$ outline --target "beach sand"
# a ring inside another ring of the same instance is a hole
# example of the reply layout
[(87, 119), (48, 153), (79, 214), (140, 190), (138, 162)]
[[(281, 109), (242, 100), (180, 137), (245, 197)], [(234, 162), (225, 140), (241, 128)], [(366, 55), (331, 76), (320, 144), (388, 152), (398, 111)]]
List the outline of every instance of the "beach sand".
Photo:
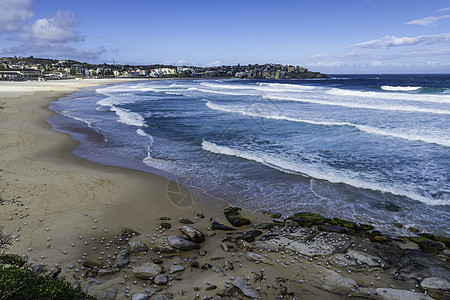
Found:
[[(14, 240), (8, 252), (27, 255), (31, 263), (44, 263), (48, 272), (62, 268), (60, 276), (100, 298), (108, 288), (117, 291), (116, 299), (127, 299), (139, 293), (160, 295), (175, 299), (214, 299), (225, 290), (233, 294), (233, 281), (241, 274), (250, 289), (264, 299), (341, 299), (349, 295), (379, 299), (378, 293), (391, 296), (380, 299), (392, 298), (390, 286), (394, 285), (412, 299), (431, 299), (416, 287), (414, 278), (398, 280), (394, 270), (375, 266), (358, 270), (358, 265), (344, 276), (338, 275), (344, 267), (328, 264), (327, 256), (303, 257), (294, 251), (264, 252), (254, 249), (256, 253), (268, 254), (274, 264), (255, 263), (243, 258), (250, 250), (245, 244), (242, 248), (227, 244), (232, 248), (226, 251), (222, 248), (223, 231), (210, 231), (212, 219), (228, 225), (222, 211), (226, 203), (218, 201), (204, 202), (194, 198), (184, 189), (162, 177), (141, 171), (100, 165), (74, 156), (71, 151), (79, 144), (66, 134), (54, 131), (45, 120), (55, 114), (47, 108), (51, 102), (85, 87), (124, 82), (128, 79), (106, 79), (35, 82), (0, 82), (0, 203), (0, 219), (5, 232), (13, 234)], [(128, 246), (114, 243), (115, 237), (125, 228), (141, 233), (130, 241), (141, 241), (150, 247), (166, 243), (168, 235), (179, 235), (180, 217), (194, 221), (192, 226), (207, 234), (206, 242), (202, 244), (203, 253), (194, 250), (175, 254), (163, 254), (150, 251), (130, 256), (130, 267), (122, 269), (117, 273), (97, 277), (93, 281), (82, 263), (88, 260), (103, 264)], [(148, 280), (140, 279), (133, 275), (132, 268), (159, 258), (171, 280), (167, 284), (157, 285)], [(256, 215), (243, 210), (242, 215), (249, 217), (254, 224), (273, 220), (266, 215)], [(232, 299), (248, 299), (239, 288), (235, 288)], [(168, 269), (175, 264), (184, 266), (185, 270), (175, 274)], [(171, 223), (173, 229), (163, 229), (158, 226), (163, 222)], [(343, 281), (335, 286), (326, 286), (333, 278)], [(290, 234), (281, 228), (275, 236)], [(224, 267), (226, 260), (233, 265), (233, 270)], [(197, 261), (205, 270), (192, 265), (191, 261)], [(300, 239), (300, 234), (291, 231), (293, 235)], [(209, 268), (207, 263), (221, 267)], [(171, 220), (163, 221), (160, 217), (167, 217)], [(277, 259), (288, 264), (275, 263)], [(188, 199), (192, 205), (184, 205)]]

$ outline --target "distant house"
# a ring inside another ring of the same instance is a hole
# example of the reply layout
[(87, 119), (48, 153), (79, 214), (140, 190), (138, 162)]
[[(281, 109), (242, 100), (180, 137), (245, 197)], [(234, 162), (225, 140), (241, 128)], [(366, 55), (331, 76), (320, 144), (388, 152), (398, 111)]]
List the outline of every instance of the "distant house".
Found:
[(4, 80), (33, 80), (33, 79), (37, 80), (40, 74), (40, 72), (36, 70), (32, 69), (8, 69), (6, 70), (0, 70), (0, 78)]

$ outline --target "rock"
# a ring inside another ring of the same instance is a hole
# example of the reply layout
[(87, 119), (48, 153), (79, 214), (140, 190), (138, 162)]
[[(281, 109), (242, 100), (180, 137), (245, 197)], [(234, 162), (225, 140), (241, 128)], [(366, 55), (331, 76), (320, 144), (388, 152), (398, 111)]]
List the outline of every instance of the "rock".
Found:
[(254, 262), (258, 262), (263, 263), (270, 265), (273, 265), (274, 263), (271, 259), (261, 254), (253, 252), (247, 252), (245, 256), (247, 260)]
[(284, 246), (284, 248), (292, 251), (296, 251), (302, 254), (307, 256), (326, 255), (330, 255), (334, 253), (335, 247), (326, 243), (322, 240), (314, 240), (309, 243), (305, 243), (298, 241), (293, 240), (285, 237), (280, 237), (278, 240), (274, 239), (273, 241), (277, 242)]
[(128, 259), (130, 255), (130, 253), (128, 249), (123, 249), (118, 255), (115, 264), (118, 266), (116, 267), (122, 268), (126, 266), (130, 263), (130, 260)]
[(132, 296), (132, 300), (147, 300), (149, 299), (149, 295), (148, 294), (138, 293), (139, 294), (135, 294)]
[(154, 277), (159, 274), (163, 271), (163, 267), (159, 265), (150, 262), (146, 262), (140, 266), (133, 269), (133, 273), (138, 277), (144, 279), (149, 279), (150, 277)]
[(160, 217), (160, 220), (171, 220), (171, 218), (169, 217)]
[(199, 262), (195, 260), (196, 261), (191, 261), (190, 266), (192, 268), (198, 268), (199, 266)]
[(184, 271), (186, 269), (182, 266), (178, 265), (174, 265), (170, 268), (170, 272), (173, 273)]
[(161, 274), (158, 274), (154, 279), (155, 284), (159, 285), (163, 285), (167, 284), (168, 280), (168, 279), (165, 275)]
[(300, 225), (296, 222), (292, 220), (288, 219), (287, 218), (284, 222), (284, 226), (289, 227), (296, 227)]
[(140, 235), (140, 233), (131, 229), (123, 229), (117, 236), (117, 237), (114, 241), (115, 244), (120, 245), (126, 245), (131, 237)]
[(227, 244), (222, 242), (221, 245), (221, 246), (223, 250), (223, 251), (228, 252), (229, 250), (229, 248)]
[(116, 299), (117, 293), (117, 288), (110, 288), (102, 290), (101, 290), (97, 292), (96, 297), (97, 299), (102, 300), (112, 300)]
[(196, 243), (201, 243), (205, 241), (205, 235), (200, 231), (194, 228), (187, 226), (182, 226), (180, 229), (182, 233), (186, 235), (190, 240)]
[(389, 242), (390, 240), (390, 239), (384, 236), (376, 236), (372, 238), (374, 239), (373, 240), (377, 242), (384, 243)]
[(94, 285), (98, 285), (102, 284), (102, 282), (94, 278), (90, 277), (89, 276), (86, 280), (87, 283), (92, 286)]
[(224, 269), (227, 269), (234, 270), (234, 267), (232, 263), (228, 261), (225, 261), (224, 264)]
[[(315, 266), (317, 271), (311, 273), (308, 282), (312, 285), (318, 288), (334, 293), (343, 294), (347, 295), (351, 289), (357, 289), (358, 285), (353, 279), (345, 277), (341, 275), (334, 271), (329, 270), (325, 268)], [(319, 271), (321, 272), (319, 275)]]
[(239, 212), (241, 209), (237, 207), (229, 207), (224, 210), (224, 213), (226, 218), (232, 225), (236, 227), (240, 227), (246, 225), (250, 225), (251, 223), (251, 221), (247, 218), (240, 216)]
[(383, 260), (381, 258), (373, 256), (367, 253), (349, 249), (345, 255), (339, 254), (335, 255), (335, 257), (342, 265), (347, 264), (356, 267), (367, 267), (373, 270), (381, 267)]
[(222, 269), (219, 265), (214, 265), (211, 267), (211, 271), (212, 270), (217, 273), (225, 275)]
[(215, 221), (213, 221), (211, 226), (212, 230), (216, 230), (231, 231), (236, 230), (236, 229), (225, 225)]
[(181, 218), (180, 221), (180, 223), (187, 224), (194, 224), (194, 222), (188, 219)]
[(442, 278), (434, 277), (430, 277), (432, 278), (427, 278), (423, 280), (420, 284), (420, 288), (425, 291), (428, 291), (428, 294), (432, 297), (438, 299), (450, 299), (450, 282), (447, 280)]
[(44, 272), (45, 270), (45, 265), (41, 263), (37, 263), (39, 264), (34, 264), (32, 267), (33, 272), (38, 275)]
[(328, 232), (345, 233), (347, 231), (344, 227), (333, 225), (321, 225), (320, 227), (319, 225), (319, 230)]
[(221, 241), (225, 242), (226, 241), (237, 242), (241, 240), (243, 240), (247, 242), (251, 242), (255, 241), (255, 238), (263, 234), (262, 233), (262, 232), (258, 230), (248, 230), (250, 231), (231, 233), (227, 233), (226, 237)]
[[(354, 296), (365, 298), (369, 298), (387, 300), (432, 300), (432, 298), (419, 292), (414, 292), (409, 290), (405, 290), (388, 288), (379, 288), (375, 289), (371, 288), (360, 288), (355, 291), (356, 292), (350, 293)], [(372, 297), (368, 296), (368, 292), (371, 292)], [(375, 291), (378, 295), (373, 295)]]
[(98, 270), (98, 276), (103, 276), (112, 275), (113, 273), (114, 272), (110, 269), (102, 269)]
[(202, 265), (201, 269), (203, 270), (207, 270), (213, 267), (208, 263), (204, 263), (206, 264)]
[(197, 249), (200, 249), (200, 245), (194, 242), (190, 241), (187, 240), (175, 235), (173, 235), (168, 237), (168, 244), (172, 247), (179, 250), (185, 251)]
[(206, 287), (207, 292), (208, 291), (214, 290), (218, 287), (215, 285), (210, 285)]
[(93, 269), (98, 268), (102, 268), (103, 266), (103, 264), (97, 261), (91, 260), (85, 260), (83, 263), (83, 265), (84, 267)]
[(200, 256), (205, 256), (206, 255), (206, 251), (202, 249), (200, 249), (199, 248), (198, 253)]
[(162, 229), (170, 229), (172, 227), (170, 223), (169, 223), (163, 222), (165, 223), (161, 223), (160, 226)]
[(436, 255), (443, 250), (444, 250), (444, 246), (438, 242), (436, 242), (429, 240), (424, 240), (419, 243), (419, 246), (422, 251), (429, 254)]
[(180, 250), (163, 246), (157, 246), (153, 248), (153, 250), (154, 252), (159, 253), (170, 254), (182, 252)]
[(282, 247), (280, 244), (272, 240), (266, 240), (264, 241), (260, 240), (253, 243), (254, 248), (258, 250), (266, 250), (278, 252)]
[(274, 228), (275, 227), (280, 226), (280, 224), (274, 223), (259, 223), (261, 224), (256, 224), (252, 225), (253, 228), (258, 229), (265, 229), (265, 230)]
[(163, 264), (163, 261), (162, 260), (158, 258), (154, 258), (153, 260), (152, 258), (152, 262), (156, 264)]
[(148, 251), (148, 247), (143, 243), (139, 241), (135, 242), (129, 242), (129, 250), (131, 254), (134, 254), (142, 252), (146, 252)]
[(281, 218), (282, 215), (280, 214), (282, 213), (270, 211), (262, 211), (262, 213), (270, 217), (275, 219), (280, 218)]
[(244, 295), (248, 297), (253, 299), (257, 299), (261, 298), (259, 294), (254, 290), (248, 286), (244, 280), (244, 277), (241, 275), (237, 275), (234, 281), (232, 282), (233, 286), (237, 287)]

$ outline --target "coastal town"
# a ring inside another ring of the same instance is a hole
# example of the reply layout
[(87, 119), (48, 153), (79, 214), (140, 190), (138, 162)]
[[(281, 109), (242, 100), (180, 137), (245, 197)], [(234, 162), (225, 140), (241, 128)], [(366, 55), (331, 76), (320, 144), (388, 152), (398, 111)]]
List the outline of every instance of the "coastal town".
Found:
[(237, 78), (260, 79), (303, 79), (328, 78), (325, 74), (310, 71), (304, 67), (291, 65), (271, 64), (262, 64), (226, 66), (205, 67), (162, 65), (145, 65), (140, 66), (109, 64), (91, 64), (84, 62), (80, 62), (73, 60), (62, 60), (29, 57), (0, 57), (0, 80), (38, 80), (61, 79), (86, 78), (200, 78)]

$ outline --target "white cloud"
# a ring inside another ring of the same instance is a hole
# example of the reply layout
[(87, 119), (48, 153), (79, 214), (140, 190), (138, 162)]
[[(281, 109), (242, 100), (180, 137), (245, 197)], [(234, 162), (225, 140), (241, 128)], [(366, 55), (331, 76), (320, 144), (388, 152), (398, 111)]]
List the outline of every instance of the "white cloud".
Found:
[(13, 32), (21, 30), (22, 27), (25, 21), (29, 19), (33, 16), (32, 5), (32, 0), (0, 0), (0, 32)]
[(450, 18), (450, 13), (449, 15), (435, 16), (426, 17), (421, 19), (415, 20), (405, 23), (406, 24), (410, 24), (426, 26), (436, 26), (438, 21), (442, 19)]
[(20, 40), (26, 44), (33, 46), (52, 48), (58, 47), (69, 42), (78, 42), (83, 40), (80, 34), (75, 29), (75, 27), (78, 23), (73, 13), (58, 11), (55, 17), (51, 18), (45, 18), (36, 20), (33, 25), (25, 30), (25, 32), (20, 35)]
[(442, 11), (440, 12), (444, 11), (450, 11), (450, 7), (445, 7), (447, 8), (443, 8), (438, 11)]
[(444, 34), (430, 35), (425, 35), (414, 37), (403, 37), (387, 36), (380, 39), (373, 40), (365, 42), (353, 44), (348, 47), (364, 48), (375, 49), (386, 49), (394, 47), (406, 46), (423, 45), (446, 44), (450, 44), (450, 33), (442, 33)]
[(219, 66), (223, 64), (219, 61), (217, 60), (212, 62), (211, 62), (204, 65), (206, 67), (208, 67)]
[(446, 63), (434, 61), (428, 61), (427, 63), (428, 65), (440, 67), (441, 66), (450, 66), (450, 63)]

